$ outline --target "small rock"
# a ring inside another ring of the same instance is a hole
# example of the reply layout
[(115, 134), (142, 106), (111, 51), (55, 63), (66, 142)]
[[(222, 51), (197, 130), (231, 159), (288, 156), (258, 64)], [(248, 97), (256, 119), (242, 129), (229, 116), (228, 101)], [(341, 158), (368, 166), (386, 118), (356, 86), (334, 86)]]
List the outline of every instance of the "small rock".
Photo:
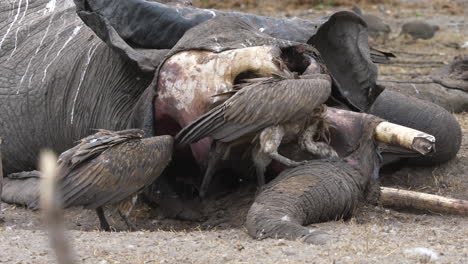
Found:
[(422, 259), (428, 262), (431, 261), (435, 261), (439, 259), (439, 254), (435, 251), (431, 249), (422, 247), (418, 247), (414, 248), (405, 250), (405, 253), (410, 254), (408, 255), (418, 256)]

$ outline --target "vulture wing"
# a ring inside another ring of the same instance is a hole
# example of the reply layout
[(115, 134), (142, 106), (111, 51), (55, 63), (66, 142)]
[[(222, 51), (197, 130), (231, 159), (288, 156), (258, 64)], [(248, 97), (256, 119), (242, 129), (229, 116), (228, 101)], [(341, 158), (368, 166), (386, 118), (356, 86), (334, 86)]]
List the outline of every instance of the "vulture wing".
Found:
[(327, 75), (323, 75), (329, 78), (309, 79), (288, 79), (284, 80), (272, 79), (246, 86), (241, 89), (225, 102), (206, 113), (181, 130), (176, 137), (176, 141), (181, 145), (193, 143), (205, 137), (210, 136), (214, 139), (224, 142), (230, 142), (250, 133), (256, 132), (266, 127), (286, 122), (302, 119), (313, 113), (315, 109), (326, 101), (330, 95), (331, 91), (331, 80)]

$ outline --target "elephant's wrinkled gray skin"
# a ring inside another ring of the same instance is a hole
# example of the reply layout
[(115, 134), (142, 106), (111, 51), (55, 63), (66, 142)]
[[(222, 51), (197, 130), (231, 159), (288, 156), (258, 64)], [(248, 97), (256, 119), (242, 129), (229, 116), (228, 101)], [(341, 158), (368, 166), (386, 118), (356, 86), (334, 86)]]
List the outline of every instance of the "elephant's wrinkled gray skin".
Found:
[[(373, 137), (375, 128), (382, 120), (374, 116), (341, 110), (334, 110), (330, 109), (328, 115), (331, 122), (333, 138), (343, 146), (350, 146), (349, 150), (340, 151), (346, 157), (337, 161), (315, 160), (301, 166), (284, 171), (261, 190), (260, 194), (256, 198), (247, 215), (246, 226), (249, 234), (254, 238), (261, 239), (269, 237), (291, 239), (300, 239), (307, 243), (324, 244), (329, 237), (323, 232), (303, 226), (313, 223), (346, 218), (352, 214), (359, 201), (364, 195), (373, 176), (379, 172), (380, 160)], [(353, 131), (350, 136), (346, 131)]]
[(4, 171), (8, 173), (35, 169), (39, 149), (50, 148), (57, 152), (61, 152), (71, 147), (76, 140), (93, 133), (93, 129), (102, 128), (114, 130), (121, 130), (130, 126), (132, 110), (137, 104), (139, 98), (151, 81), (152, 75), (143, 73), (132, 63), (117, 55), (89, 30), (76, 15), (72, 1), (59, 1), (53, 6), (46, 0), (29, 1), (27, 10), (24, 1), (21, 7), (2, 1), (0, 5), (0, 75), (0, 135), (4, 139), (3, 152)]
[[(147, 89), (155, 72), (143, 73), (149, 69), (141, 66), (142, 60), (154, 70), (168, 51), (161, 49), (146, 49), (130, 47), (111, 27), (92, 28), (114, 48), (109, 48), (88, 29), (76, 15), (73, 3), (69, 0), (59, 1), (35, 0), (19, 6), (4, 2), (0, 5), (0, 66), (0, 134), (4, 139), (4, 171), (8, 173), (31, 170), (35, 168), (39, 150), (46, 147), (61, 152), (71, 147), (75, 141), (92, 133), (94, 129), (120, 130), (131, 127), (143, 128), (148, 136), (154, 133), (154, 125), (151, 118), (154, 86)], [(265, 39), (269, 36), (250, 29), (253, 42), (232, 45), (229, 38), (221, 38), (225, 43), (203, 38), (188, 40), (184, 43), (193, 42), (201, 47), (177, 46), (176, 51), (192, 48), (202, 48), (211, 44), (211, 49), (218, 47), (222, 43), (224, 49), (240, 48), (244, 45), (262, 45), (263, 41), (255, 42), (255, 38)], [(282, 42), (285, 47), (289, 41), (270, 38), (271, 41)], [(320, 25), (324, 21), (317, 23), (308, 23), (312, 25)], [(261, 17), (255, 17), (257, 21), (262, 21)], [(128, 2), (142, 2), (134, 0)]]

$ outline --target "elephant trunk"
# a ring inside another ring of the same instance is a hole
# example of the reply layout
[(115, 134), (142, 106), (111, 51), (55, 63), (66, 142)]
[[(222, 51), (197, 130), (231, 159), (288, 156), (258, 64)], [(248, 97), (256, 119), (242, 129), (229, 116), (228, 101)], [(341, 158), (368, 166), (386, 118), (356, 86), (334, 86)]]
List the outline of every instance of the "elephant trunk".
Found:
[(255, 238), (260, 239), (271, 237), (283, 238), (292, 240), (300, 239), (307, 243), (320, 244), (326, 242), (326, 234), (320, 231), (302, 226), (312, 223), (339, 219), (349, 217), (358, 203), (367, 181), (362, 179), (362, 175), (343, 161), (334, 162), (320, 161), (311, 161), (305, 165), (287, 170), (282, 173), (273, 181), (265, 187), (263, 191), (259, 194), (247, 214), (246, 225), (249, 235)]

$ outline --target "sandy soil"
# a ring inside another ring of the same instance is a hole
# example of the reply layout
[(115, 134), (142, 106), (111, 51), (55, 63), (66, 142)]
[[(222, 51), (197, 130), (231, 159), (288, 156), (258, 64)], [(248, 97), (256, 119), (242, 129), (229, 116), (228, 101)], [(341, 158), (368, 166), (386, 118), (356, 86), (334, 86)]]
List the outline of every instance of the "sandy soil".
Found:
[[(142, 204), (132, 217), (142, 232), (98, 232), (98, 219), (92, 211), (73, 209), (65, 213), (67, 232), (79, 263), (375, 263), (464, 263), (468, 263), (468, 218), (435, 214), (428, 212), (403, 212), (364, 204), (351, 220), (316, 224), (314, 226), (333, 235), (332, 241), (322, 246), (309, 245), (294, 241), (268, 239), (261, 241), (252, 240), (247, 234), (242, 224), (253, 195), (252, 191), (240, 189), (235, 205), (224, 200), (212, 201), (217, 209), (211, 213), (212, 217), (204, 222), (189, 222), (162, 218), (157, 211)], [(378, 46), (396, 52), (400, 59), (413, 60), (437, 61), (436, 65), (450, 61), (454, 56), (468, 53), (468, 49), (461, 49), (456, 46), (468, 41), (468, 25), (463, 26), (463, 13), (446, 9), (435, 12), (432, 5), (420, 6), (412, 7), (386, 7), (383, 17), (393, 27), (393, 37), (398, 36), (398, 29), (404, 21), (421, 16), (431, 22), (439, 24), (443, 29), (433, 40), (408, 44), (405, 40), (397, 38)], [(463, 143), (458, 156), (448, 163), (440, 166), (422, 168), (393, 168), (382, 173), (384, 185), (410, 189), (468, 200), (468, 113), (455, 115), (463, 127)], [(0, 225), (0, 263), (52, 263), (54, 260), (38, 213), (10, 205), (2, 204), (2, 215), (5, 222)], [(426, 74), (435, 67), (428, 65), (418, 68), (381, 66), (382, 78), (407, 79), (415, 75)], [(309, 18), (326, 14), (346, 7), (332, 7), (326, 6), (318, 9), (302, 8), (298, 10), (283, 10), (271, 9), (267, 11), (280, 16), (297, 16)], [(114, 212), (108, 220), (118, 230), (125, 230), (125, 225)], [(379, 13), (376, 6), (369, 5), (365, 8), (373, 13)], [(265, 12), (257, 7), (252, 12), (261, 13)]]

